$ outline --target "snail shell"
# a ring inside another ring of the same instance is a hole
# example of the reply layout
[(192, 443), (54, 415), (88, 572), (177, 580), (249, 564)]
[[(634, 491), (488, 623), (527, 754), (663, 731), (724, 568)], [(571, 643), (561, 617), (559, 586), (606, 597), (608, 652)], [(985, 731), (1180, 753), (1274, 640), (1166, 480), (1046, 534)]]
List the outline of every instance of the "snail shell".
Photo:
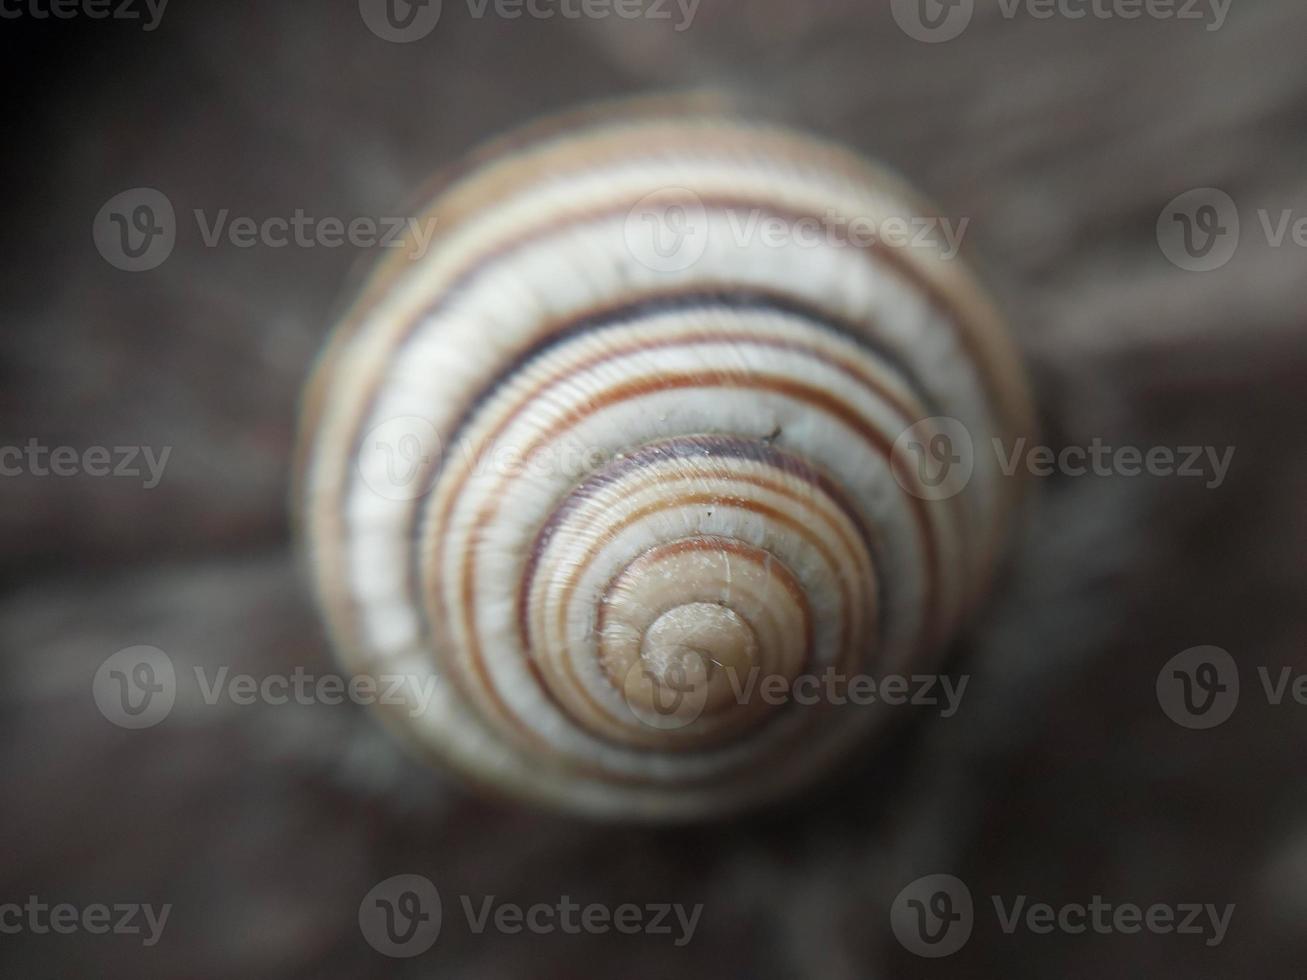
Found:
[[(385, 715), (411, 742), (480, 782), (567, 809), (615, 818), (684, 819), (743, 808), (792, 792), (849, 750), (886, 714), (881, 705), (779, 703), (761, 696), (761, 678), (920, 672), (928, 667), (990, 581), (1019, 493), (987, 452), (968, 459), (966, 483), (940, 495), (896, 446), (914, 425), (928, 445), (943, 418), (957, 421), (979, 446), (1029, 432), (1031, 411), (1021, 366), (997, 314), (960, 263), (934, 249), (740, 234), (753, 218), (883, 220), (932, 213), (904, 185), (845, 150), (800, 134), (724, 116), (650, 114), (583, 121), (500, 145), (456, 177), (419, 221), (433, 221), (437, 236), (426, 255), (387, 258), (342, 321), (307, 393), (302, 456), (303, 533), (322, 608), (342, 657), (353, 671), (415, 679)], [(416, 699), (423, 681), (435, 686), (430, 704)]]

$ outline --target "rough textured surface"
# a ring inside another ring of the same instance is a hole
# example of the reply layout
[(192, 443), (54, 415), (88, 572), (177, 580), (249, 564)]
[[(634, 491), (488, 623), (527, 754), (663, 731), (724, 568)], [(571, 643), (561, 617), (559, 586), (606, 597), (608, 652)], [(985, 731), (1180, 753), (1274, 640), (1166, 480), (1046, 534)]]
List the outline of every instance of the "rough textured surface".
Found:
[[(1, 901), (173, 903), (163, 940), (147, 950), (132, 936), (0, 935), (0, 967), (12, 976), (890, 976), (1296, 976), (1307, 962), (1307, 794), (1299, 770), (1307, 707), (1267, 704), (1254, 670), (1307, 667), (1307, 610), (1302, 601), (1307, 489), (1307, 280), (1303, 248), (1268, 246), (1256, 210), (1307, 216), (1307, 64), (1298, 51), (1307, 9), (1279, 0), (1238, 0), (1219, 32), (1181, 21), (1007, 18), (985, 3), (962, 38), (935, 46), (907, 39), (881, 3), (710, 0), (684, 33), (665, 22), (476, 19), (452, 2), (432, 35), (413, 45), (384, 44), (363, 27), (356, 4), (194, 3), (168, 10), (158, 30), (84, 20), (19, 24), (1, 43), (36, 55), (23, 84), (40, 111), (10, 124), (0, 444), (174, 446), (164, 480), (148, 492), (135, 479), (4, 476), (0, 525), (3, 769)], [(360, 708), (205, 704), (184, 693), (166, 723), (138, 732), (109, 726), (90, 699), (91, 678), (108, 653), (139, 642), (166, 649), (185, 677), (194, 664), (256, 675), (332, 666), (289, 552), (286, 486), (296, 395), (359, 250), (206, 247), (189, 213), (403, 215), (412, 190), (482, 137), (592, 96), (709, 85), (886, 160), (971, 225), (966, 246), (1009, 313), (1032, 362), (1051, 445), (1237, 446), (1232, 471), (1218, 490), (1178, 477), (1046, 479), (999, 595), (954, 654), (972, 681), (965, 709), (949, 720), (913, 719), (808, 800), (757, 818), (670, 832), (593, 826), (480, 800), (400, 756)], [(472, 935), (456, 902), (461, 894), (533, 901), (705, 903), (699, 930), (684, 949), (659, 936)], [(1051, 901), (1236, 903), (1228, 937), (1212, 949), (1193, 936), (1003, 934), (986, 896)], [(428, 875), (445, 895), (446, 926), (436, 947), (415, 961), (383, 960), (359, 936), (358, 901), (380, 879), (402, 871)], [(153, 273), (122, 274), (97, 255), (88, 229), (105, 199), (140, 184), (164, 190), (183, 219), (176, 252)], [(908, 880), (943, 870), (965, 879), (978, 901), (973, 939), (949, 960), (919, 960), (895, 944), (887, 909)], [(1185, 273), (1162, 256), (1153, 227), (1171, 197), (1213, 184), (1239, 202), (1245, 235), (1234, 261), (1214, 273)], [(1210, 642), (1238, 660), (1246, 692), (1232, 720), (1207, 733), (1168, 721), (1153, 694), (1158, 669), (1181, 649)]]

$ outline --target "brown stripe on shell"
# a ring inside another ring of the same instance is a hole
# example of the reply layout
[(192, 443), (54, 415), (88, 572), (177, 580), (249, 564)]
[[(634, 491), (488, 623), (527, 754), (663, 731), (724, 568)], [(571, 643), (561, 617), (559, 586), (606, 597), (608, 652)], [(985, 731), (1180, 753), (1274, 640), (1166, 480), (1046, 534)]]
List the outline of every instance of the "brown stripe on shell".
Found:
[[(979, 329), (958, 300), (949, 295), (896, 249), (876, 239), (865, 245), (852, 246), (871, 260), (886, 259), (884, 264), (898, 272), (954, 328), (966, 351), (978, 367), (989, 404), (998, 410), (998, 417), (1006, 431), (1027, 432), (1032, 426), (1024, 411), (1013, 411), (1013, 405), (1025, 407), (1024, 388), (1009, 396), (1011, 378), (1002, 380), (989, 370), (1004, 363), (1006, 351), (995, 352), (992, 357), (981, 356), (985, 346), (973, 333)], [(419, 322), (439, 311), (451, 296), (467, 286), (467, 282), (496, 260), (547, 237), (558, 225), (611, 218), (630, 210), (629, 202), (605, 208), (554, 217), (546, 225), (520, 233), (516, 238), (471, 260), (461, 273), (455, 274), (437, 299), (417, 312), (401, 329), (389, 352), (390, 360), (399, 355)], [(821, 216), (775, 208), (751, 198), (707, 195), (699, 195), (695, 200), (706, 208), (721, 210), (748, 206), (757, 210), (761, 218), (778, 218), (789, 222), (821, 220)], [(364, 433), (365, 420), (371, 418), (386, 371), (384, 367), (362, 390), (367, 392), (348, 441), (348, 459), (356, 458)], [(325, 512), (332, 538), (340, 539), (343, 530), (338, 488), (332, 495)], [(1010, 504), (1018, 499), (1022, 490), (1011, 481), (1006, 484)], [(973, 295), (968, 300), (975, 305), (980, 299)]]
[[(542, 525), (534, 541), (522, 576), (517, 603), (519, 634), (526, 648), (529, 595), (537, 566), (551, 537), (570, 514), (588, 500), (608, 487), (619, 483), (629, 473), (647, 466), (681, 458), (738, 459), (763, 464), (813, 485), (832, 502), (857, 531), (862, 550), (867, 555), (873, 571), (879, 566), (880, 545), (858, 511), (837, 483), (801, 459), (763, 442), (722, 435), (689, 435), (647, 444), (597, 470), (564, 498)], [(783, 483), (748, 474), (719, 469), (708, 474), (730, 481), (751, 484), (799, 501)], [(858, 554), (837, 526), (827, 520), (828, 525), (850, 554)], [(877, 579), (877, 609), (884, 608), (884, 596)], [(683, 474), (668, 474), (666, 479), (682, 479)]]
[[(727, 329), (691, 330), (610, 348), (568, 364), (532, 388), (524, 391), (514, 410), (504, 414), (483, 439), (490, 444), (547, 389), (563, 383), (569, 376), (636, 353), (670, 348), (735, 342), (803, 354), (836, 369), (897, 411), (906, 419), (913, 418), (918, 407), (906, 403), (855, 361), (835, 358), (812, 346), (800, 342), (752, 335), (745, 329), (736, 327)], [(467, 471), (458, 474), (444, 507), (436, 519), (441, 527), (446, 526), (468, 477)], [(452, 429), (448, 444), (456, 445), (471, 425), (475, 406), (482, 404), (484, 394), (479, 392)], [(422, 557), (414, 547), (408, 571), (408, 591), (416, 595)], [(434, 459), (429, 472), (422, 472), (420, 481), (434, 486), (443, 472), (445, 458), (442, 453)], [(634, 326), (631, 320), (623, 319), (589, 327), (587, 333)], [(406, 535), (416, 541), (419, 533), (417, 508), (409, 511)], [(959, 521), (959, 546), (966, 562), (970, 543), (965, 531), (966, 521)], [(541, 343), (542, 353), (555, 345), (546, 341)], [(951, 507), (965, 506), (962, 500), (955, 498)], [(533, 353), (517, 363), (525, 367)], [(623, 306), (622, 310), (640, 307)]]
[[(351, 474), (365, 432), (396, 359), (402, 358), (422, 318), (447, 307), (453, 294), (484, 273), (494, 275), (491, 264), (567, 225), (616, 217), (630, 208), (596, 183), (593, 197), (614, 202), (556, 212), (538, 223), (534, 215), (506, 233), (487, 236), (477, 229), (476, 251), (451, 256), (448, 237), (497, 204), (565, 174), (601, 176), (606, 168), (678, 156), (697, 166), (740, 165), (776, 183), (778, 197), (820, 199), (822, 182), (830, 185), (833, 198), (874, 193), (889, 215), (907, 207), (922, 215), (934, 213), (899, 182), (837, 146), (785, 131), (724, 118), (663, 119), (660, 112), (631, 122), (601, 110), (547, 122), (543, 128), (520, 131), (485, 148), (442, 177), (447, 188), (423, 215), (438, 221), (437, 261), (453, 267), (438, 280), (404, 279), (429, 273), (431, 265), (411, 265), (395, 254), (380, 264), (336, 331), (305, 395), (301, 440), (294, 466), (298, 498), (307, 501), (308, 509), (295, 517), (313, 534), (319, 593), (336, 639), (353, 661), (376, 657), (358, 646), (367, 641), (360, 618), (366, 607), (352, 596), (351, 566), (357, 563), (355, 529), (345, 523), (347, 494), (359, 492), (358, 477)], [(997, 433), (1027, 435), (1033, 427), (1028, 391), (1015, 349), (1003, 332), (996, 312), (961, 263), (923, 261), (878, 242), (860, 248), (857, 254), (916, 291), (959, 341), (959, 351), (970, 358)], [(447, 541), (441, 536), (471, 474), (460, 470), (457, 483), (442, 488), (437, 481), (447, 471), (436, 468), (430, 485), (438, 495), (452, 489), (438, 514), (419, 498), (385, 514), (409, 522), (410, 532), (391, 544), (410, 543), (413, 561), (405, 563), (403, 588), (411, 601), (418, 594), (422, 559), (432, 560), (431, 589), (415, 604), (423, 642), (433, 637), (432, 613), (442, 617), (445, 589), (455, 593), (475, 652), (467, 662), (485, 672), (477, 609), (469, 604), (469, 591), (480, 573), (474, 562), (487, 525), (502, 505), (507, 484), (491, 481), (488, 503), (468, 502), (475, 523), (466, 537), (460, 581), (444, 574)], [(651, 796), (643, 789), (674, 780), (705, 809), (719, 809), (728, 787), (737, 787), (741, 799), (765, 795), (762, 784), (741, 767), (694, 775), (656, 774), (634, 777), (581, 758), (554, 760), (538, 751), (538, 741), (527, 755), (506, 744), (492, 754), (502, 762), (504, 778), (520, 779), (531, 794), (563, 802), (575, 776), (633, 789), (626, 797), (616, 790), (605, 799), (590, 792), (586, 808), (669, 812), (676, 796)], [(947, 538), (958, 542), (966, 570), (955, 583), (959, 607), (970, 602), (993, 573), (1000, 531), (1009, 525), (1022, 490), (1021, 481), (995, 479), (992, 489), (993, 520), (986, 525), (975, 522), (980, 502), (974, 493), (932, 510), (950, 510), (956, 519)], [(849, 318), (845, 337), (907, 382), (909, 394), (899, 398), (872, 374), (873, 383), (862, 385), (892, 411), (914, 422), (917, 414), (903, 409), (916, 398), (935, 415), (933, 393), (894, 352), (903, 346), (876, 340), (865, 319)], [(531, 324), (500, 373), (475, 382), (468, 401), (454, 409), (457, 433), (474, 424), (486, 397), (534, 358), (570, 338), (557, 321)], [(922, 649), (942, 627), (931, 612), (940, 601), (940, 563), (945, 527), (928, 520), (921, 499), (909, 494), (909, 510), (923, 558), (923, 623), (916, 640)], [(868, 543), (879, 529), (865, 529), (858, 509), (836, 494), (814, 511), (832, 532), (816, 538), (832, 568), (835, 553), (856, 566), (868, 561), (877, 592), (883, 588), (878, 551), (849, 548), (849, 526), (837, 522), (837, 513), (855, 517), (853, 525)], [(814, 215), (794, 213), (808, 208), (753, 201), (769, 195), (766, 189), (744, 194), (697, 195), (693, 200), (709, 208), (755, 207), (761, 215), (795, 221)], [(795, 399), (779, 376), (740, 377), (723, 371), (693, 374), (710, 386), (770, 390)], [(517, 630), (522, 632), (530, 585), (544, 554), (543, 527), (536, 532), (516, 597)], [(422, 307), (414, 316), (378, 321), (380, 299), (400, 285), (417, 288), (410, 294)], [(749, 292), (763, 298), (758, 308), (796, 314), (783, 306), (794, 298), (705, 279), (693, 280), (727, 295)], [(738, 475), (725, 468), (712, 474), (797, 500), (802, 494), (785, 480), (768, 486), (769, 473)], [(568, 411), (548, 433), (532, 436), (536, 448), (581, 422), (592, 407)], [(629, 382), (601, 394), (604, 406), (671, 387), (662, 384), (633, 389)], [(470, 699), (465, 702), (474, 734), (495, 737), (494, 720)], [(825, 758), (837, 744), (847, 744), (848, 726), (830, 730), (814, 747)], [(437, 752), (465, 765), (472, 761), (467, 742), (458, 737)], [(792, 781), (800, 767), (788, 764), (794, 757), (777, 754), (773, 782)], [(657, 306), (665, 296), (687, 291), (683, 285), (673, 290), (647, 289), (635, 300)], [(493, 431), (500, 434), (547, 384), (536, 387)], [(866, 443), (890, 456), (879, 428), (870, 436), (852, 425)], [(416, 523), (420, 513), (427, 522), (428, 555), (421, 555)], [(428, 752), (438, 748), (409, 724), (398, 725)], [(868, 621), (867, 632), (881, 632), (885, 626), (883, 604), (878, 601), (877, 615)], [(775, 343), (815, 358), (822, 353), (813, 345)], [(816, 317), (797, 314), (801, 322), (820, 327), (816, 319), (831, 319), (816, 301)], [(845, 636), (851, 631), (846, 583), (842, 583)], [(462, 658), (448, 645), (428, 650), (441, 657)], [(561, 319), (575, 323), (596, 315), (593, 309)], [(732, 342), (720, 330), (698, 342)], [(548, 517), (551, 524), (571, 499), (567, 495)], [(552, 782), (532, 774), (552, 769), (561, 777)], [(860, 358), (847, 358), (846, 375), (862, 364)], [(772, 738), (768, 750), (789, 746), (789, 729), (784, 743)], [(827, 363), (846, 361), (841, 352), (820, 358)], [(351, 339), (362, 334), (370, 343), (352, 349)], [(629, 296), (620, 303), (605, 303), (609, 309), (633, 305)], [(973, 553), (972, 543), (977, 531), (985, 546)], [(498, 701), (485, 673), (482, 688)], [(449, 426), (441, 424), (441, 438), (450, 444)], [(786, 180), (792, 176), (796, 193), (788, 194)], [(578, 579), (573, 575), (568, 584), (569, 599)], [(461, 688), (461, 668), (450, 671)], [(317, 482), (312, 496), (307, 493), (310, 477)], [(796, 737), (809, 729), (801, 724), (793, 730)], [(684, 388), (678, 371), (671, 384)], [(317, 450), (316, 460), (307, 455), (310, 444)], [(564, 655), (563, 662), (570, 672), (574, 663)], [(685, 185), (696, 186), (692, 172)], [(569, 134), (579, 122), (585, 129)], [(594, 328), (583, 323), (577, 333)], [(717, 493), (712, 500), (730, 502)], [(561, 378), (579, 369), (572, 365)], [(747, 491), (739, 503), (750, 503)]]
[[(883, 621), (879, 615), (885, 606), (881, 580), (876, 573), (880, 545), (837, 484), (800, 459), (784, 453), (764, 443), (721, 436), (680, 437), (648, 445), (603, 467), (567, 496), (538, 532), (518, 588), (517, 607), (519, 641), (523, 650), (530, 654), (528, 603), (535, 572), (547, 542), (568, 514), (601, 490), (619, 483), (625, 474), (651, 464), (677, 458), (732, 458), (762, 463), (814, 485), (830, 500), (858, 532), (861, 549), (854, 547), (835, 523), (822, 511), (816, 512), (858, 565), (865, 563), (867, 574), (876, 591), (870, 632), (879, 633)], [(720, 469), (705, 474), (728, 481), (757, 486), (801, 502), (788, 486), (759, 476)], [(770, 507), (765, 512), (778, 523), (788, 526), (820, 551), (827, 565), (836, 571), (838, 563), (822, 544), (807, 534), (804, 526)], [(745, 506), (756, 512), (764, 512), (742, 498), (729, 498), (720, 494), (700, 496), (701, 502)], [(856, 651), (845, 619), (842, 639), (839, 645), (841, 662)], [(573, 688), (598, 709), (577, 678), (568, 659), (563, 661)], [(610, 529), (615, 532), (659, 508), (646, 506)], [(561, 603), (566, 606), (578, 578), (573, 574), (564, 590)], [(663, 474), (653, 482), (672, 482), (683, 479), (683, 474)], [(527, 658), (537, 683), (546, 684), (532, 657)], [(680, 497), (660, 508), (684, 504), (690, 498)], [(842, 588), (846, 605), (854, 599), (847, 587)], [(576, 562), (578, 569), (588, 564), (585, 560)]]
[[(896, 248), (875, 239), (868, 244), (848, 245), (860, 254), (882, 261), (916, 290), (944, 321), (954, 327), (965, 351), (978, 368), (989, 406), (1000, 410), (996, 415), (1013, 429), (1011, 413), (1003, 408), (1007, 400), (996, 379), (986, 371), (990, 358), (983, 356), (982, 344), (972, 333), (974, 324), (952, 297), (947, 296)], [(622, 202), (610, 206), (554, 216), (548, 223), (523, 231), (516, 237), (470, 261), (461, 272), (452, 277), (445, 290), (430, 304), (417, 310), (399, 331), (390, 352), (391, 359), (399, 355), (421, 322), (441, 312), (449, 298), (465, 290), (469, 282), (509, 255), (546, 240), (560, 226), (593, 223), (618, 217), (630, 210), (631, 202)], [(768, 202), (741, 196), (696, 195), (692, 203), (708, 210), (728, 211), (743, 207), (757, 213), (760, 221), (776, 219), (793, 224), (803, 221), (821, 221), (824, 216), (778, 208)], [(386, 374), (384, 369), (363, 389), (369, 392), (349, 442), (352, 453), (357, 453), (363, 434), (361, 427), (374, 413), (377, 394)], [(839, 321), (831, 312), (824, 312), (822, 319)], [(553, 328), (548, 322), (539, 334), (548, 334)], [(726, 283), (721, 291), (730, 292), (733, 287)], [(663, 291), (653, 290), (649, 295), (658, 297)]]
[[(652, 564), (665, 557), (697, 551), (727, 552), (757, 564), (761, 553), (768, 562), (769, 573), (790, 595), (803, 617), (802, 631), (804, 648), (799, 663), (799, 673), (812, 661), (813, 631), (811, 608), (806, 594), (787, 566), (773, 555), (764, 550), (724, 536), (705, 535), (697, 538), (686, 538), (655, 545), (637, 556), (613, 576), (604, 588), (596, 610), (596, 635), (602, 636), (606, 627), (611, 594), (617, 582), (623, 575), (637, 572), (641, 566)], [(615, 690), (619, 690), (618, 683), (606, 666), (601, 664), (601, 674)], [(736, 737), (757, 730), (751, 727), (731, 734)], [(711, 745), (719, 749), (726, 741), (714, 738)], [(663, 749), (676, 749), (674, 740)], [(658, 610), (659, 615), (673, 607), (668, 606)], [(745, 619), (752, 629), (754, 624)], [(688, 744), (685, 748), (697, 748)]]
[[(818, 404), (843, 421), (867, 442), (881, 449), (888, 460), (889, 444), (882, 435), (826, 392), (788, 379), (759, 374), (741, 375), (704, 371), (691, 374), (667, 374), (633, 380), (609, 390), (586, 406), (587, 411), (574, 410), (562, 419), (556, 433), (570, 428), (593, 410), (603, 408), (640, 395), (692, 387), (720, 387), (771, 390), (799, 400)], [(501, 493), (495, 493), (477, 514), (469, 535), (470, 544), (463, 558), (459, 609), (468, 637), (466, 653), (480, 691), (486, 693), (500, 716), (512, 717), (492, 685), (479, 640), (473, 588), (476, 543), (497, 507)], [(937, 618), (934, 614), (939, 579), (936, 546), (920, 498), (908, 495), (919, 537), (925, 544), (926, 567), (922, 624), (927, 648), (936, 644)], [(433, 596), (440, 594), (440, 556), (444, 542), (438, 541), (429, 594)], [(543, 440), (538, 439), (523, 455), (528, 459)], [(451, 671), (454, 681), (462, 686), (459, 671)]]
[[(637, 352), (668, 347), (730, 342), (735, 341), (803, 353), (839, 370), (910, 419), (915, 408), (906, 405), (855, 362), (833, 359), (821, 351), (795, 341), (755, 337), (738, 328), (730, 330), (703, 331), (640, 342), (601, 352), (565, 366), (567, 370), (554, 374), (523, 394), (515, 409), (504, 415), (484, 438), (490, 444), (547, 389), (561, 383), (570, 375)], [(439, 527), (446, 527), (469, 475), (465, 469), (459, 472), (441, 513), (435, 518)], [(414, 546), (407, 572), (407, 589), (410, 595), (417, 595), (424, 555)], [(966, 521), (957, 521), (960, 549), (965, 563), (970, 547)], [(418, 534), (418, 509), (410, 508), (407, 535), (416, 542)], [(442, 455), (436, 459), (431, 473), (422, 475), (423, 480), (430, 480), (433, 485), (440, 475), (444, 459)], [(451, 446), (470, 422), (470, 414), (466, 414), (451, 438)], [(948, 506), (958, 508), (964, 506), (962, 498), (952, 498)], [(887, 442), (882, 440), (876, 444), (888, 460)], [(823, 489), (830, 493), (835, 481), (825, 480)], [(433, 562), (438, 567), (442, 559), (438, 552)], [(424, 630), (430, 624), (422, 617)], [(912, 505), (921, 509), (920, 499)], [(624, 321), (618, 326), (631, 326)]]
[[(730, 100), (720, 93), (703, 92), (638, 98), (624, 98), (555, 114), (490, 140), (465, 155), (427, 183), (415, 199), (432, 201), (416, 218), (433, 221), (444, 237), (465, 225), (471, 217), (510, 197), (526, 192), (560, 173), (589, 173), (667, 155), (669, 146), (693, 140), (689, 152), (696, 162), (734, 162), (754, 167), (761, 156), (787, 163), (798, 172), (823, 170), (846, 178), (851, 185), (876, 188), (908, 205), (914, 216), (938, 216), (938, 211), (905, 181), (886, 170), (875, 167), (837, 143), (729, 114)], [(357, 330), (381, 298), (410, 265), (398, 251), (383, 258), (339, 322), (327, 349), (335, 350)], [(315, 429), (317, 419), (306, 417)]]
[[(615, 533), (641, 519), (672, 508), (689, 504), (710, 504), (741, 509), (757, 514), (794, 532), (821, 554), (828, 567), (838, 572), (838, 563), (827, 549), (809, 533), (803, 524), (773, 507), (743, 498), (716, 493), (702, 493), (689, 495), (648, 505), (630, 513), (611, 528)], [(571, 689), (577, 691), (584, 700), (600, 711), (605, 709), (591, 698), (575, 673), (570, 658), (563, 657), (561, 662)], [(846, 618), (841, 621), (840, 663), (857, 652), (850, 630), (850, 620)], [(584, 562), (578, 561), (573, 575), (569, 577), (559, 603), (566, 606), (577, 585), (577, 578), (584, 570)], [(527, 662), (536, 681), (546, 687), (546, 695), (553, 699), (539, 662), (529, 655)], [(845, 603), (851, 599), (846, 583), (840, 583)], [(529, 654), (531, 650), (530, 640), (524, 640), (523, 649)], [(519, 619), (519, 636), (523, 636), (524, 623)], [(525, 595), (530, 584), (524, 584), (520, 594)], [(810, 651), (804, 653), (804, 665), (808, 663)], [(583, 557), (593, 557), (593, 549)]]

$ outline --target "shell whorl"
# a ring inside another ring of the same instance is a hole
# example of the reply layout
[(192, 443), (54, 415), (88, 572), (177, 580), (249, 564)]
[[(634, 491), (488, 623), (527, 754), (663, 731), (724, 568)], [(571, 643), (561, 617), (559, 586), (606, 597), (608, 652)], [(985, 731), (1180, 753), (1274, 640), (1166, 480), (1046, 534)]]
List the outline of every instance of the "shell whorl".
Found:
[[(388, 709), (394, 728), (467, 774), (515, 794), (591, 814), (671, 820), (736, 809), (790, 792), (850, 748), (883, 713), (872, 706), (771, 704), (758, 697), (758, 678), (908, 673), (927, 667), (990, 580), (1018, 494), (985, 453), (961, 491), (933, 500), (893, 451), (897, 437), (920, 419), (955, 418), (979, 446), (1028, 432), (1030, 409), (1020, 365), (994, 311), (962, 266), (930, 249), (770, 240), (739, 234), (752, 216), (884, 219), (930, 213), (897, 181), (842, 150), (798, 134), (726, 118), (653, 118), (585, 125), (500, 151), (448, 186), (425, 215), (438, 234), (425, 256), (390, 258), (378, 268), (337, 331), (306, 397), (303, 520), (312, 572), (337, 645), (351, 670), (433, 681), (434, 699)], [(648, 213), (691, 219), (678, 255), (643, 237)]]

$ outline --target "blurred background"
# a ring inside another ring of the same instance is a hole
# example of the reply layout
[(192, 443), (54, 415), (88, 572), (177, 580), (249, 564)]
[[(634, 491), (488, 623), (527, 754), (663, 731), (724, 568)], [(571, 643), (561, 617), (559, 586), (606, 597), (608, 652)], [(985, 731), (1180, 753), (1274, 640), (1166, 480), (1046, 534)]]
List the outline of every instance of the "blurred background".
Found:
[[(1307, 236), (1296, 223), (1307, 218), (1307, 7), (1282, 0), (1081, 3), (734, 0), (613, 8), (540, 0), (533, 9), (461, 0), (382, 11), (369, 1), (61, 4), (7, 0), (0, 18), (0, 69), (6, 84), (0, 317), (0, 447), (11, 448), (0, 484), (0, 842), (0, 903), (171, 906), (159, 935), (41, 930), (27, 911), (0, 918), (0, 974), (17, 977), (699, 976), (776, 977), (1291, 977), (1307, 966), (1307, 785), (1300, 776), (1307, 707), (1294, 701), (1292, 680), (1307, 669), (1307, 406)], [(675, 830), (603, 826), (482, 799), (403, 755), (358, 705), (178, 704), (162, 723), (132, 731), (109, 722), (91, 694), (96, 673), (114, 652), (141, 644), (165, 650), (179, 674), (331, 672), (332, 660), (293, 553), (286, 506), (298, 391), (353, 276), (377, 249), (205, 241), (204, 218), (407, 215), (432, 174), (504, 129), (595, 98), (688, 88), (715, 89), (761, 115), (838, 139), (904, 172), (948, 214), (970, 217), (964, 252), (996, 294), (1029, 358), (1050, 446), (1235, 447), (1225, 479), (1117, 475), (1043, 478), (997, 595), (950, 656), (972, 685), (957, 716), (904, 723), (803, 799), (759, 815)], [(456, 899), (703, 906), (694, 935), (474, 934)], [(1174, 932), (1005, 932), (990, 897), (1004, 901), (1235, 906), (1221, 942)], [(362, 897), (396, 873), (428, 877), (445, 899), (440, 939), (412, 960), (383, 957), (359, 929)], [(976, 903), (971, 938), (948, 958), (921, 959), (894, 936), (890, 909), (910, 881), (945, 872), (966, 883)], [(1159, 699), (1158, 674), (1180, 652), (1209, 644), (1229, 652), (1241, 683), (1236, 710), (1218, 727), (1189, 729)], [(164, 195), (177, 213), (175, 241), (165, 259), (134, 273), (96, 246), (97, 215), (118, 195), (144, 187)], [(103, 446), (117, 468), (120, 447), (140, 447), (132, 475), (93, 475)], [(1159, 235), (1186, 206), (1202, 242)], [(32, 461), (31, 447), (73, 449), (64, 470)], [(1290, 678), (1280, 704), (1262, 681)]]

